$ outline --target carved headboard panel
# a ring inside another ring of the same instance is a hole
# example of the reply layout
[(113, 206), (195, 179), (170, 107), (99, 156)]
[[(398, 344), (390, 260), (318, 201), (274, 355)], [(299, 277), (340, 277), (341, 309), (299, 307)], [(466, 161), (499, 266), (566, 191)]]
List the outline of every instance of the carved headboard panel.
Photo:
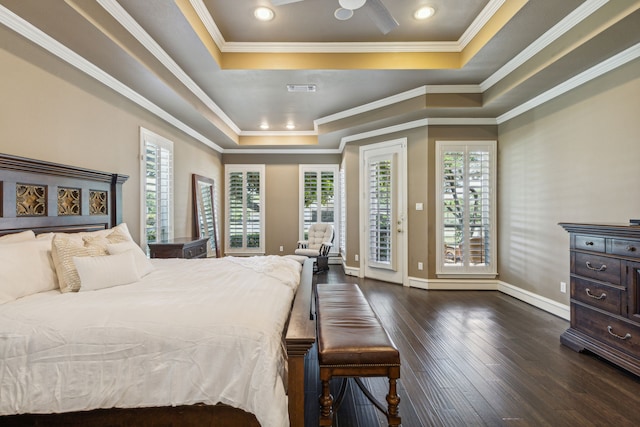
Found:
[(109, 173), (8, 155), (0, 153), (0, 235), (31, 229), (37, 233), (53, 231), (88, 231), (112, 227), (122, 222), (122, 184), (128, 179), (127, 175)]

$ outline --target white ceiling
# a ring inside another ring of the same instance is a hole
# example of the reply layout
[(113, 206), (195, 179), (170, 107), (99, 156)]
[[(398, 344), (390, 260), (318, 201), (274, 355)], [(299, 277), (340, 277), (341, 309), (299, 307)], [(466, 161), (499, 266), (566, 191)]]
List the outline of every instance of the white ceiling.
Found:
[[(400, 26), (384, 36), (361, 9), (348, 21), (337, 21), (333, 15), (339, 0), (306, 0), (275, 7), (275, 20), (266, 23), (255, 20), (252, 12), (258, 5), (271, 6), (269, 0), (0, 0), (0, 41), (5, 49), (18, 45), (17, 39), (24, 37), (98, 79), (218, 151), (241, 149), (336, 150), (352, 135), (418, 120), (494, 123), (517, 112), (525, 104), (618, 54), (633, 59), (640, 40), (640, 0), (382, 0)], [(430, 20), (419, 22), (411, 16), (419, 5), (431, 5), (437, 12)], [(316, 93), (287, 93), (286, 84), (316, 84)], [(288, 122), (296, 123), (294, 132), (284, 128)], [(268, 132), (259, 128), (264, 121), (270, 124)]]

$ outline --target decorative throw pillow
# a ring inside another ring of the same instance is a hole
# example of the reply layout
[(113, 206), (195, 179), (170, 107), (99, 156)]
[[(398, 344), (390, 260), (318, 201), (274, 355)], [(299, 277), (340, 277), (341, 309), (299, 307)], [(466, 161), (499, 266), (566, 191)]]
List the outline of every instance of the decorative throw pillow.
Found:
[(128, 251), (115, 255), (88, 257), (73, 257), (73, 261), (77, 270), (81, 285), (79, 291), (89, 291), (129, 284), (139, 281), (140, 277), (135, 263), (133, 251)]
[(107, 245), (110, 244), (124, 242), (133, 242), (125, 222), (111, 229), (111, 233), (104, 235), (88, 235), (81, 237), (86, 246), (98, 246), (106, 252)]
[(153, 271), (154, 267), (147, 257), (144, 252), (135, 242), (130, 241), (126, 242), (107, 244), (107, 250), (110, 255), (114, 255), (130, 251), (133, 253), (136, 266), (140, 277), (142, 278), (152, 271)]
[(51, 244), (52, 258), (57, 274), (61, 292), (79, 291), (80, 287), (80, 280), (72, 257), (97, 256), (102, 256), (107, 255), (106, 249), (98, 245), (93, 245), (85, 246), (82, 241), (73, 236), (68, 236), (63, 233), (57, 233), (54, 237)]
[(50, 252), (50, 243), (46, 240), (38, 240), (34, 239), (20, 242), (0, 244), (0, 291), (0, 304), (22, 297), (45, 291), (56, 289), (58, 286)]
[(32, 230), (28, 230), (22, 232), (10, 234), (4, 236), (0, 236), (0, 244), (11, 243), (26, 241), (35, 239), (35, 235)]

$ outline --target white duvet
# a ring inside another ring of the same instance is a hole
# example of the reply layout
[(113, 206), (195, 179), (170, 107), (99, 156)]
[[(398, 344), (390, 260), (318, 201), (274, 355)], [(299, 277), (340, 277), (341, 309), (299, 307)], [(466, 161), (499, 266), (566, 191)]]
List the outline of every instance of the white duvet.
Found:
[(0, 306), (0, 415), (27, 413), (52, 413), (117, 407), (122, 408), (224, 403), (255, 414), (262, 426), (282, 427), (289, 425), (284, 381), (286, 364), (281, 335), (300, 276), (301, 263), (282, 257), (264, 257), (191, 260), (152, 260), (156, 269), (137, 283), (90, 292), (72, 293), (47, 292), (26, 297)]

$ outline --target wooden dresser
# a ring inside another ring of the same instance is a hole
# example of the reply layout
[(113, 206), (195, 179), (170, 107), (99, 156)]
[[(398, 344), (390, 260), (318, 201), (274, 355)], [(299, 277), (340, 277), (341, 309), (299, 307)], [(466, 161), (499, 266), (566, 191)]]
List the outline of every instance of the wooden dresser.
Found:
[(202, 258), (207, 256), (207, 242), (210, 238), (206, 237), (204, 238), (176, 238), (147, 244), (149, 245), (151, 258), (185, 258), (189, 259), (194, 258)]
[(640, 226), (601, 224), (560, 223), (562, 227), (570, 233), (571, 298), (570, 302), (571, 310), (570, 328), (561, 335), (561, 342), (576, 351), (588, 350), (635, 374), (640, 376)]

